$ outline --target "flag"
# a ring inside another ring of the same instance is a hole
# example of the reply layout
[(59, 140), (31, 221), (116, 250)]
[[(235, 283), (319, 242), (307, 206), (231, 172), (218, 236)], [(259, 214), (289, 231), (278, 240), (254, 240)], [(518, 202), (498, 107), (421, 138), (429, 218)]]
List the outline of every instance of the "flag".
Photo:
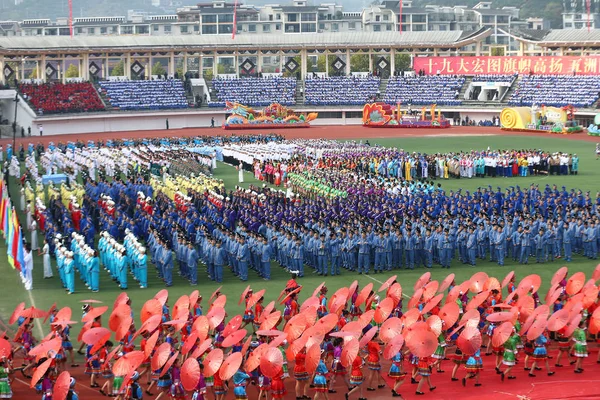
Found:
[(9, 264), (14, 270), (15, 266), (15, 256), (18, 251), (18, 242), (17, 244), (18, 236), (18, 225), (14, 225), (14, 213), (11, 209), (11, 222), (9, 222), (9, 229), (7, 251)]
[(236, 39), (235, 38), (237, 27), (237, 12), (238, 0), (236, 0), (234, 4), (233, 22), (232, 39)]
[(2, 198), (0, 198), (0, 231), (3, 235), (4, 234), (6, 233), (5, 228), (5, 222), (4, 224), (5, 218), (5, 208), (6, 200)]
[[(16, 253), (13, 254), (14, 258), (15, 268), (20, 272), (23, 268), (25, 263), (24, 260), (24, 253), (23, 240), (22, 231), (19, 226), (18, 230), (17, 243), (17, 249)], [(13, 248), (14, 250), (14, 245)]]

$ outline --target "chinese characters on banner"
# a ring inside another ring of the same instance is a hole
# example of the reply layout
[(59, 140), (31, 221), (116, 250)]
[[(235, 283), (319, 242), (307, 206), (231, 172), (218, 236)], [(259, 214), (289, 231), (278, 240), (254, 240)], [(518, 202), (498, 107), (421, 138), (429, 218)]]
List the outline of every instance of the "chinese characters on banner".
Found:
[(507, 74), (517, 73), (521, 74), (556, 75), (562, 74), (595, 75), (600, 74), (600, 57), (555, 56), (537, 57), (530, 56), (498, 57), (480, 56), (482, 57), (414, 57), (414, 71), (424, 70), (425, 74), (432, 75), (436, 74), (449, 75)]

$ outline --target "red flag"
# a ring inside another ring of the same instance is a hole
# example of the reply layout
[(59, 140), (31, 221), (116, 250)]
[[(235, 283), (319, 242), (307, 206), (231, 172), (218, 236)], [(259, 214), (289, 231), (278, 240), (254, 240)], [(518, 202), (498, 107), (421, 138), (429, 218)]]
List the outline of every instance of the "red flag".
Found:
[(399, 32), (401, 35), (402, 31), (402, 23), (403, 5), (403, 1), (401, 0), (399, 2)]
[(69, 23), (70, 35), (72, 39), (74, 34), (73, 27), (73, 7), (72, 0), (70, 0), (68, 1), (69, 11)]
[(233, 24), (232, 39), (236, 39), (235, 38), (237, 27), (237, 11), (238, 1), (236, 0), (234, 5)]

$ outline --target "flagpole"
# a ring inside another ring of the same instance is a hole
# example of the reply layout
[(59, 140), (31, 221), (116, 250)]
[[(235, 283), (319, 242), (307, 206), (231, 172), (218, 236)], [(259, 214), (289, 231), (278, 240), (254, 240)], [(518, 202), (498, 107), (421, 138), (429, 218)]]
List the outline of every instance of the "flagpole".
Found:
[(399, 33), (402, 34), (402, 21), (403, 5), (403, 1), (401, 0), (399, 2)]
[(235, 38), (237, 27), (237, 14), (238, 0), (235, 0), (234, 6), (233, 23), (232, 39), (236, 39)]
[(73, 7), (72, 0), (68, 0), (69, 10), (69, 24), (70, 36), (72, 39), (74, 34), (73, 27)]

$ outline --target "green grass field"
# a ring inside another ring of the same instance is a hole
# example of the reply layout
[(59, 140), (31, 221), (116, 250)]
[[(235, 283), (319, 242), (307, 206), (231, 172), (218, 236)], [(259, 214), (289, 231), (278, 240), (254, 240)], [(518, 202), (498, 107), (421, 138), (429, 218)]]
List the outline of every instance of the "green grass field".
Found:
[[(506, 187), (519, 185), (524, 188), (535, 182), (542, 187), (549, 183), (590, 192), (593, 198), (600, 187), (600, 161), (595, 161), (594, 144), (549, 136), (543, 139), (527, 137), (503, 136), (465, 137), (406, 138), (370, 140), (371, 144), (401, 148), (408, 150), (428, 153), (479, 149), (539, 148), (550, 151), (564, 151), (577, 154), (580, 158), (580, 173), (576, 176), (559, 177), (493, 178), (453, 179), (440, 181), (446, 190), (475, 190), (480, 186)], [(73, 309), (74, 320), (80, 320), (81, 300), (92, 298), (102, 301), (111, 307), (114, 299), (121, 291), (105, 272), (101, 271), (100, 292), (93, 294), (86, 289), (80, 281), (76, 280), (76, 294), (69, 295), (62, 289), (57, 273), (53, 279), (43, 280), (41, 257), (35, 257), (33, 290), (26, 293), (16, 271), (11, 270), (6, 260), (6, 247), (2, 241), (0, 248), (0, 269), (2, 280), (0, 295), (0, 319), (6, 322), (15, 306), (23, 300), (27, 305), (35, 304), (37, 308), (48, 309), (55, 301), (59, 307), (68, 306)], [(524, 266), (514, 265), (507, 258), (504, 268), (488, 262), (480, 262), (476, 268), (460, 265), (455, 261), (450, 271), (435, 267), (431, 270), (434, 279), (441, 280), (450, 272), (456, 273), (458, 283), (467, 279), (476, 272), (483, 271), (501, 280), (510, 270), (515, 270), (518, 280), (531, 273), (539, 274), (543, 280), (541, 291), (543, 299), (553, 273), (564, 263), (560, 261), (549, 263)], [(372, 282), (377, 290), (379, 286), (378, 281), (383, 281), (393, 274), (397, 274), (405, 294), (412, 295), (414, 282), (426, 270), (421, 269), (413, 271), (397, 271), (369, 276), (343, 272), (341, 276), (324, 278), (331, 294), (340, 287), (349, 285), (356, 278), (362, 286)], [(256, 290), (266, 288), (265, 304), (276, 299), (289, 277), (281, 268), (273, 264), (271, 281), (265, 282), (251, 272), (248, 283)], [(205, 299), (203, 305), (207, 309), (206, 301), (217, 285), (206, 279), (201, 265), (199, 285), (193, 288), (175, 274), (174, 285), (169, 289), (171, 306), (179, 296), (198, 289)], [(157, 278), (153, 268), (149, 265), (149, 289), (140, 289), (131, 285), (127, 292), (132, 300), (136, 318), (144, 302), (165, 286)], [(242, 307), (237, 305), (238, 299), (246, 285), (225, 271), (222, 292), (228, 296), (228, 310), (229, 317), (243, 312)], [(237, 170), (220, 162), (214, 176), (224, 180), (227, 188), (232, 188), (238, 184)], [(577, 255), (569, 265), (570, 272), (582, 271), (589, 276), (597, 265)], [(311, 295), (314, 288), (324, 279), (309, 273), (300, 282), (306, 289), (300, 294), (300, 301)], [(16, 184), (12, 179), (10, 190), (14, 197), (13, 204), (18, 205)], [(263, 185), (246, 172), (244, 187), (253, 183)], [(74, 335), (78, 333), (81, 323), (73, 327)], [(47, 333), (47, 327), (37, 327)], [(24, 221), (24, 215), (20, 214), (20, 220)], [(38, 335), (42, 332), (36, 329)]]

